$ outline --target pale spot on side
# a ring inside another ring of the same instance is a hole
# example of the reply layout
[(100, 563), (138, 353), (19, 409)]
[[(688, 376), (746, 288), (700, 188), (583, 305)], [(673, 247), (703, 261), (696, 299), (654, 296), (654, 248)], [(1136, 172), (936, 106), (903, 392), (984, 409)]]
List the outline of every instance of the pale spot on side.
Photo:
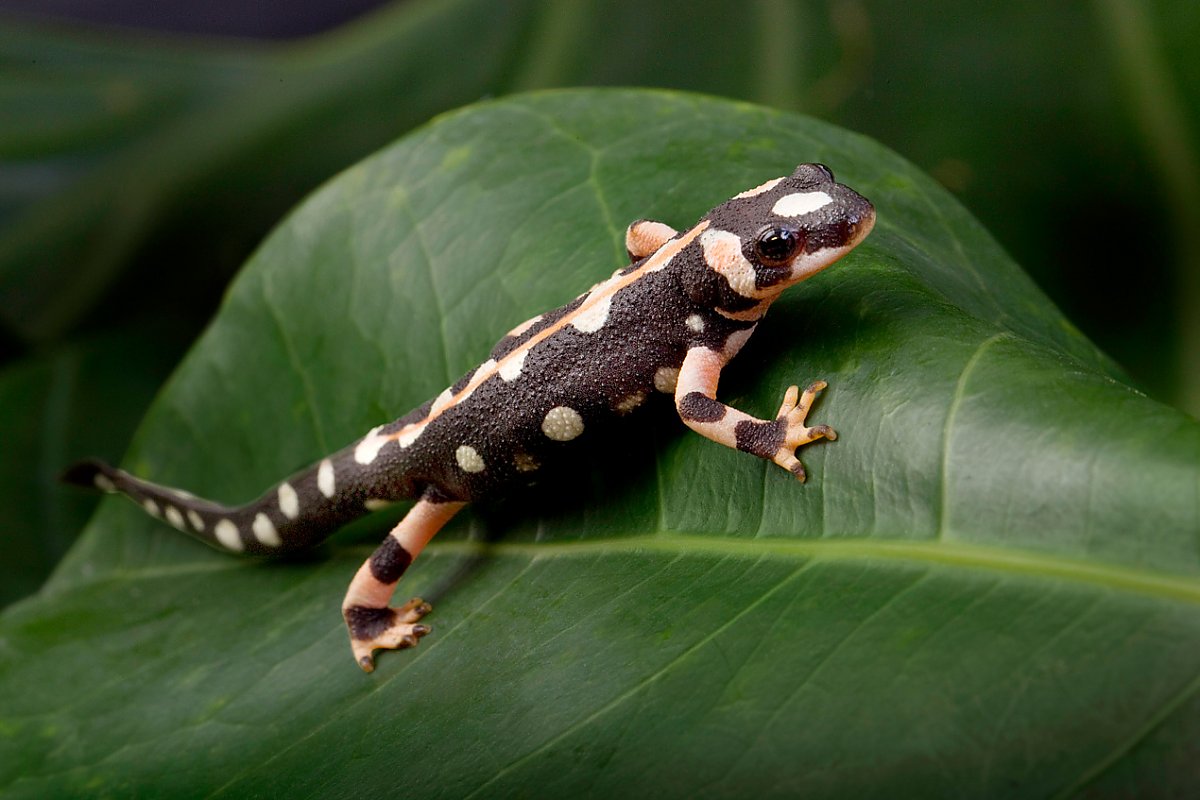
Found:
[(142, 505), (145, 511), (152, 516), (159, 517), (160, 512), (159, 508), (155, 501), (149, 498), (143, 499)]
[(795, 217), (814, 212), (834, 201), (830, 195), (823, 191), (813, 191), (788, 194), (777, 201), (772, 209), (772, 213), (786, 217)]
[(388, 436), (381, 436), (377, 433), (383, 426), (377, 426), (370, 431), (356, 446), (354, 454), (355, 460), (360, 464), (366, 465), (371, 463), (375, 460), (383, 446), (390, 440)]
[(283, 482), (278, 489), (278, 502), (281, 512), (289, 519), (293, 520), (297, 518), (299, 514), (299, 498), (294, 488), (287, 482)]
[(540, 466), (539, 462), (531, 455), (523, 453), (517, 453), (514, 457), (514, 465), (518, 472), (522, 473), (536, 471)]
[(563, 442), (572, 440), (578, 437), (584, 430), (584, 424), (581, 416), (576, 410), (565, 406), (557, 406), (548, 412), (543, 420), (541, 427), (544, 434), (551, 440)]
[(702, 316), (698, 314), (692, 314), (687, 317), (685, 321), (686, 327), (691, 331), (697, 333), (703, 332), (705, 328), (705, 322)]
[(509, 358), (505, 359), (499, 370), (499, 374), (503, 381), (507, 382), (511, 382), (517, 379), (520, 375), (523, 369), (524, 364), (529, 351), (524, 349)]
[(664, 366), (659, 368), (655, 373), (654, 378), (654, 386), (657, 391), (665, 393), (673, 394), (677, 385), (680, 372), (680, 368)]
[(771, 190), (784, 179), (779, 177), (767, 181), (751, 189), (747, 190), (735, 195), (733, 199), (744, 199), (757, 196)]
[(612, 294), (602, 294), (595, 301), (583, 308), (572, 317), (571, 324), (578, 330), (585, 333), (593, 333), (600, 330), (607, 322), (612, 300)]
[(468, 445), (460, 445), (455, 452), (455, 459), (459, 467), (464, 471), (470, 473), (477, 473), (482, 472), (485, 468), (484, 460), (474, 448)]
[(227, 519), (222, 519), (216, 525), (214, 529), (214, 534), (219, 543), (228, 549), (239, 552), (244, 551), (244, 545), (239, 534), (237, 527), (233, 522)]
[(252, 524), (252, 531), (259, 542), (266, 546), (275, 547), (283, 544), (274, 525), (268, 516), (264, 513), (259, 512), (256, 516)]
[(333, 498), (336, 488), (334, 467), (330, 459), (325, 459), (319, 463), (317, 478), (317, 483), (319, 491), (327, 498)]
[(205, 524), (203, 520), (196, 511), (189, 509), (187, 512), (187, 518), (194, 530), (198, 532), (203, 532), (205, 529)]
[(102, 473), (97, 473), (94, 478), (93, 481), (96, 488), (107, 493), (115, 493), (117, 490), (116, 486), (110, 478)]
[(615, 409), (619, 414), (628, 414), (642, 405), (645, 401), (647, 396), (645, 392), (639, 391), (626, 396), (616, 404)]
[(364, 507), (369, 511), (377, 511), (388, 507), (394, 504), (394, 502), (389, 500), (378, 498), (369, 498), (364, 501)]
[(185, 525), (183, 515), (178, 509), (171, 505), (167, 505), (164, 512), (165, 517), (169, 524), (181, 531), (185, 530)]

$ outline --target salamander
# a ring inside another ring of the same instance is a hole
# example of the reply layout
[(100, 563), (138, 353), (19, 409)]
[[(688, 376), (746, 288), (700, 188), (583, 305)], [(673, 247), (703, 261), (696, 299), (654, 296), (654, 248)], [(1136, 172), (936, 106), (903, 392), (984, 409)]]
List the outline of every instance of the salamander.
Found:
[(794, 451), (805, 443), (837, 436), (828, 424), (807, 425), (809, 410), (825, 382), (789, 387), (774, 419), (760, 420), (717, 400), (720, 372), (744, 346), (773, 302), (784, 290), (836, 262), (866, 237), (876, 220), (871, 202), (839, 182), (823, 164), (801, 164), (790, 175), (769, 180), (716, 206), (682, 233), (661, 222), (640, 218), (627, 227), (625, 241), (630, 263), (565, 305), (522, 322), (501, 338), (486, 360), (433, 399), (283, 481), (251, 503), (230, 507), (144, 480), (94, 459), (74, 465), (64, 476), (68, 482), (126, 496), (172, 526), (228, 552), (272, 555), (312, 546), (348, 522), (396, 500), (416, 502), (357, 571), (341, 604), (354, 658), (364, 671), (374, 670), (374, 650), (412, 647), (431, 630), (423, 620), (431, 607), (417, 597), (398, 607), (389, 606), (398, 581), (432, 538), (464, 505), (496, 496), (528, 480), (607, 423), (630, 416), (659, 393), (672, 396), (680, 419), (691, 429), (723, 445), (772, 461), (803, 482), (806, 474)]

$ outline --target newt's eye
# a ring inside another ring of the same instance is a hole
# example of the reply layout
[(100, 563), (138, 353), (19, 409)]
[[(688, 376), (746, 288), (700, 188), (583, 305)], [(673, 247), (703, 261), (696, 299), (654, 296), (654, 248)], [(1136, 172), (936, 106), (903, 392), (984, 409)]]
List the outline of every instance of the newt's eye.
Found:
[(789, 228), (773, 228), (764, 229), (757, 237), (754, 247), (755, 253), (760, 261), (767, 266), (779, 266), (788, 262), (795, 254), (803, 244), (804, 238), (800, 231)]

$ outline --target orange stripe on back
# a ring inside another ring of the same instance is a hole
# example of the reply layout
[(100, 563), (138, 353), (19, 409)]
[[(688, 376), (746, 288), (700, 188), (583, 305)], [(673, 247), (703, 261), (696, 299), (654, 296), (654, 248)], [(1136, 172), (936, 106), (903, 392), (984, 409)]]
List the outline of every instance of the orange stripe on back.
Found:
[(387, 435), (386, 439), (393, 440), (404, 438), (411, 441), (416, 439), (410, 435), (414, 430), (426, 426), (446, 411), (463, 401), (477, 388), (488, 379), (499, 372), (504, 365), (516, 359), (539, 343), (568, 325), (593, 307), (649, 273), (661, 270), (680, 252), (700, 235), (710, 224), (708, 220), (703, 220), (678, 238), (669, 241), (653, 254), (636, 270), (626, 275), (613, 278), (591, 293), (579, 307), (536, 334), (497, 362), (492, 362), (488, 369), (479, 368), (468, 384), (448, 401), (440, 404), (438, 409), (419, 421), (410, 423), (399, 430)]

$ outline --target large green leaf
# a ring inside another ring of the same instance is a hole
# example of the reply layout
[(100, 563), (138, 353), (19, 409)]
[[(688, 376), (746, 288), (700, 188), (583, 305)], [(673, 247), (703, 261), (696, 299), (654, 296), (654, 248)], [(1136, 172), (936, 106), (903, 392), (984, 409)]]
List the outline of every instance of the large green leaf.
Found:
[(280, 227), (240, 275), (216, 320), (168, 385), (137, 437), (128, 468), (228, 501), (247, 499), (274, 479), (424, 400), (483, 357), (497, 335), (536, 311), (565, 301), (621, 263), (624, 222), (643, 215), (686, 226), (717, 201), (806, 160), (820, 160), (877, 203), (879, 226), (853, 255), (782, 299), (723, 382), (723, 400), (767, 416), (787, 384), (822, 377), (831, 383), (814, 416), (839, 427), (840, 440), (804, 450), (810, 483), (684, 432), (666, 402), (542, 493), (462, 514), (406, 575), (403, 590), (435, 600), (434, 633), (415, 651), (385, 654), (370, 677), (354, 668), (337, 611), (344, 584), (375, 541), (350, 530), (312, 561), (269, 565), (226, 557), (171, 532), (120, 500), (106, 501), (80, 543), (42, 594), (7, 611), (0, 629), (0, 780), (14, 797), (72, 794), (535, 796), (971, 795), (1171, 794), (1194, 788), (1193, 742), (1200, 733), (1200, 425), (1144, 396), (1057, 312), (962, 208), (911, 166), (874, 143), (811, 120), (742, 105), (666, 93), (576, 92), (520, 97), (449, 115), (335, 179)]

